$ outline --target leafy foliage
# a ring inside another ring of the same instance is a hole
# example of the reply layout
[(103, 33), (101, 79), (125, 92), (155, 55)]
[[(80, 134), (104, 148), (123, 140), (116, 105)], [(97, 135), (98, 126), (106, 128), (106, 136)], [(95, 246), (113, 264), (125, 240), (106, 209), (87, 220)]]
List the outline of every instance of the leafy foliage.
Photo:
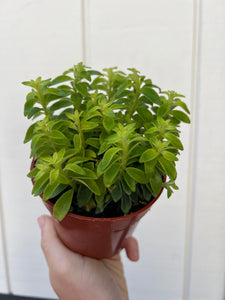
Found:
[[(35, 120), (28, 129), (23, 143), (31, 142), (31, 155), (36, 161), (34, 169), (27, 175), (35, 180), (32, 192), (35, 196), (42, 194), (44, 200), (59, 196), (54, 208), (54, 216), (61, 221), (69, 210), (73, 212), (95, 212), (96, 217), (112, 204), (125, 214), (132, 212), (139, 203), (147, 203), (158, 194), (163, 186), (168, 190), (168, 198), (172, 193), (172, 189), (177, 189), (175, 182), (177, 175), (175, 164), (183, 147), (179, 137), (179, 126), (181, 122), (190, 123), (189, 111), (185, 103), (181, 100), (182, 96), (173, 91), (164, 92), (134, 68), (129, 69), (129, 75), (114, 68), (105, 69), (100, 73), (79, 63), (56, 78), (44, 80), (40, 77), (35, 80), (22, 82), (25, 85), (31, 87), (31, 91), (27, 95), (23, 114), (29, 119)], [(164, 184), (163, 179), (166, 174), (170, 180)]]

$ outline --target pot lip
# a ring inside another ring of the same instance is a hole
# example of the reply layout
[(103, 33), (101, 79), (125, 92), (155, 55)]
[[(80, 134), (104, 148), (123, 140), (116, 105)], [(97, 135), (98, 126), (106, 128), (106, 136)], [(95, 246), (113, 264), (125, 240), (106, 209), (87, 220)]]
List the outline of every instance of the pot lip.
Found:
[[(108, 218), (101, 218), (91, 217), (79, 215), (72, 213), (68, 212), (64, 219), (68, 217), (69, 217), (82, 220), (104, 222), (112, 222), (118, 220), (123, 220), (131, 218), (136, 216), (149, 209), (156, 201), (161, 195), (164, 189), (164, 187), (162, 187), (159, 193), (156, 197), (152, 199), (150, 203), (149, 203), (141, 209), (137, 211), (132, 213), (125, 216), (121, 216)], [(42, 195), (40, 195), (41, 198), (43, 202), (50, 206), (53, 210), (54, 204), (49, 200), (44, 201)], [(35, 162), (34, 158), (33, 158), (30, 169), (33, 169)], [(166, 182), (166, 174), (163, 179), (163, 182)], [(31, 180), (32, 180), (33, 183), (33, 177)], [(62, 219), (61, 223), (63, 221)]]

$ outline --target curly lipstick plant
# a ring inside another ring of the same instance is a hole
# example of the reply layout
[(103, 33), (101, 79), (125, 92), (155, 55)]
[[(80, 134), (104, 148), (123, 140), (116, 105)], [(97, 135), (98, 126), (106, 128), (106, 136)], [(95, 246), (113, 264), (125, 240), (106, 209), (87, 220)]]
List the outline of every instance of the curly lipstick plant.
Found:
[[(179, 137), (179, 126), (181, 122), (190, 123), (189, 111), (185, 103), (181, 100), (183, 96), (173, 91), (164, 92), (149, 79), (142, 75), (134, 68), (128, 69), (128, 74), (113, 68), (104, 69), (100, 72), (91, 69), (79, 63), (54, 79), (43, 80), (40, 76), (35, 80), (22, 82), (33, 89), (27, 96), (23, 114), (29, 119), (39, 119), (31, 125), (27, 131), (24, 143), (31, 141), (31, 156), (35, 161), (35, 166), (27, 176), (34, 179), (33, 196), (42, 195), (44, 201), (50, 199), (54, 204), (54, 217), (61, 221), (69, 211), (76, 214), (95, 217), (108, 217), (125, 215), (135, 211), (149, 203), (160, 191), (162, 187), (166, 188), (168, 197), (170, 197), (174, 189), (178, 189), (175, 183), (177, 175), (175, 163), (183, 147)], [(164, 181), (166, 174), (168, 181)]]

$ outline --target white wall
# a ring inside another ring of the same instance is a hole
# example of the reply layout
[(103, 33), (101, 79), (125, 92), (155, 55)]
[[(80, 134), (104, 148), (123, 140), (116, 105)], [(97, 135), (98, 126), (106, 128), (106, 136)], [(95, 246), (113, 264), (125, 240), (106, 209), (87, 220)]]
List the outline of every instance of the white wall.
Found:
[(123, 69), (134, 66), (164, 89), (173, 89), (185, 95), (188, 106), (192, 108), (192, 128), (186, 125), (182, 126), (182, 138), (185, 148), (178, 166), (178, 184), (180, 188), (169, 201), (164, 194), (140, 224), (135, 234), (140, 243), (141, 259), (137, 264), (129, 262), (123, 255), (130, 294), (130, 299), (179, 300), (222, 300), (224, 291), (225, 257), (225, 201), (222, 179), (225, 162), (224, 115), (225, 41), (225, 6), (222, 0), (209, 1), (186, 0), (82, 0), (65, 0), (0, 0), (0, 87), (1, 91), (0, 128), (0, 155), (1, 187), (8, 266), (10, 285), (10, 292), (7, 288), (0, 233), (0, 293), (12, 292), (18, 295), (38, 296), (48, 298), (55, 297), (48, 279), (48, 271), (40, 247), (40, 233), (36, 223), (37, 217), (45, 211), (40, 200), (30, 196), (31, 184), (26, 177), (29, 167), (29, 147), (22, 144), (25, 131), (29, 124), (23, 116), (23, 107), (27, 90), (19, 82), (43, 75), (43, 77), (52, 77), (78, 62), (84, 59), (87, 65), (99, 68), (115, 65)]
[[(8, 285), (7, 276), (6, 271), (7, 273), (6, 265), (5, 252), (3, 240), (3, 227), (2, 216), (0, 213), (0, 292), (3, 293), (7, 293), (9, 292)], [(0, 203), (0, 210), (1, 208), (1, 202)], [(0, 211), (1, 213), (1, 209)], [(1, 198), (0, 200), (1, 201)]]

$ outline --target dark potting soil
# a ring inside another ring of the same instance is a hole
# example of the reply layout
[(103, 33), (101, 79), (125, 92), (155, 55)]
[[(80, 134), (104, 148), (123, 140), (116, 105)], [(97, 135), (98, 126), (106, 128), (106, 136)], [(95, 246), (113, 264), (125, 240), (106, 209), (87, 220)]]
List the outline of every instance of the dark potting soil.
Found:
[[(118, 201), (116, 204), (113, 200), (109, 201), (108, 205), (104, 208), (104, 211), (98, 214), (95, 213), (95, 208), (94, 208), (89, 211), (85, 211), (87, 210), (78, 207), (76, 203), (75, 198), (73, 202), (72, 200), (72, 204), (70, 212), (75, 214), (89, 217), (102, 218), (108, 218), (124, 216), (124, 214), (118, 204)], [(149, 202), (140, 200), (137, 205), (133, 205), (129, 213), (133, 213), (143, 208), (148, 204), (155, 198), (152, 196)], [(49, 199), (54, 205), (59, 198), (59, 197), (68, 190), (71, 189), (68, 187), (62, 192), (60, 194), (53, 198)]]

